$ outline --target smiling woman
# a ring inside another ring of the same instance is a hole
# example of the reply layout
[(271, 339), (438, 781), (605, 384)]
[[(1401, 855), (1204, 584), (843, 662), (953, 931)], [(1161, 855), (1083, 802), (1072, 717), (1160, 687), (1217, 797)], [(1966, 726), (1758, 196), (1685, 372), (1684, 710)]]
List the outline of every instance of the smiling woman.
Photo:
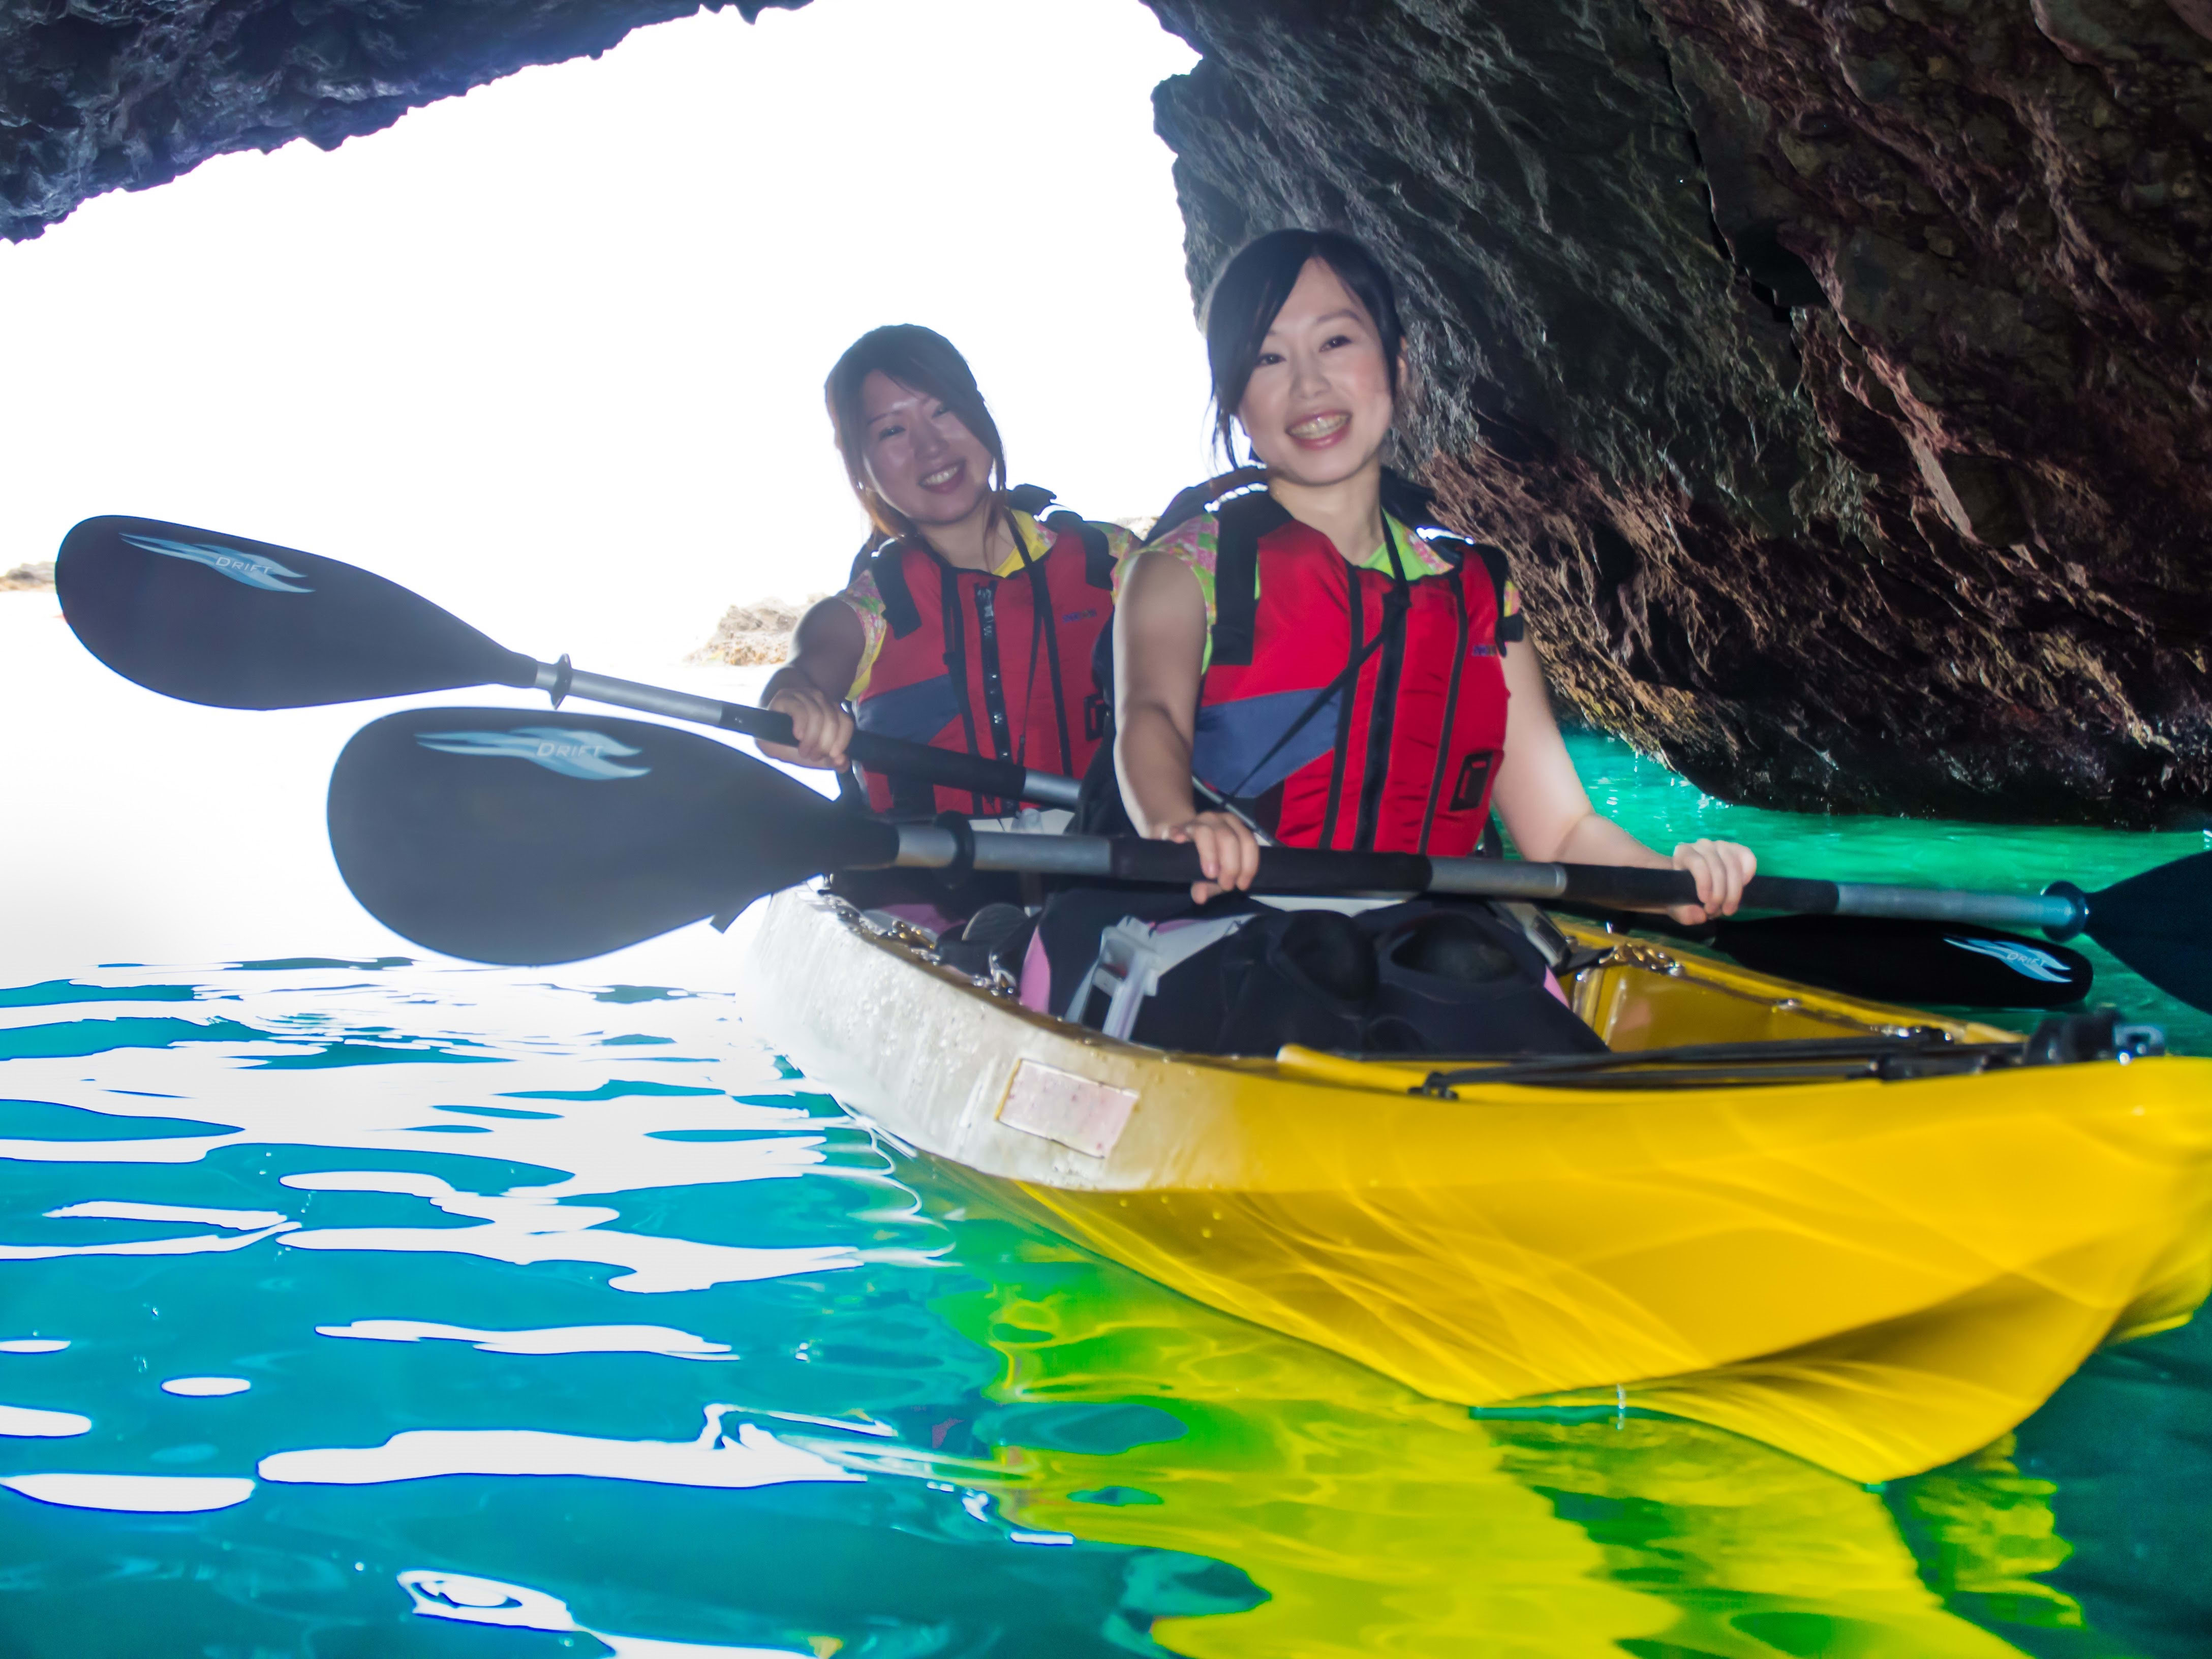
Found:
[[(839, 357), (824, 386), (832, 427), (850, 485), (874, 530), (844, 591), (811, 609), (797, 630), (795, 659), (769, 681), (768, 705), (793, 717), (796, 743), (763, 745), (772, 756), (804, 765), (842, 769), (855, 730), (1077, 776), (1088, 767), (1103, 729), (1093, 680), (1092, 650), (1109, 617), (1112, 569), (1133, 545), (1125, 528), (1047, 508), (1054, 497), (1034, 486), (1009, 491), (1000, 433), (964, 356), (941, 334), (911, 324), (871, 330)], [(872, 774), (867, 793), (876, 811), (928, 817), (939, 810), (1009, 812), (1018, 806), (968, 792)]]

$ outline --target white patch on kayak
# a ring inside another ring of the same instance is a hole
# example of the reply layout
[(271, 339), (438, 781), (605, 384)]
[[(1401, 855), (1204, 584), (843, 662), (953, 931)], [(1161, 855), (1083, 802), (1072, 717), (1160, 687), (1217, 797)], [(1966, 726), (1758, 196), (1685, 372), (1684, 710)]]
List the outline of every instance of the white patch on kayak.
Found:
[(997, 1115), (1005, 1126), (1053, 1141), (1093, 1158), (1107, 1158), (1121, 1138), (1139, 1097), (1135, 1091), (1120, 1089), (1024, 1058), (1017, 1064)]

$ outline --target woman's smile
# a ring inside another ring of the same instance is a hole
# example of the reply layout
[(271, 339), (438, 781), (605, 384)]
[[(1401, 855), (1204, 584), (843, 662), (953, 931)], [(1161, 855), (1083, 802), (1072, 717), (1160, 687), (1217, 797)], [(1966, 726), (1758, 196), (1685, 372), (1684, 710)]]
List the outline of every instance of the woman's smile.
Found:
[(960, 488), (966, 474), (966, 461), (957, 459), (918, 478), (916, 482), (921, 488), (939, 494), (950, 494)]
[(1310, 450), (1325, 448), (1340, 441), (1346, 435), (1352, 418), (1348, 411), (1332, 410), (1311, 415), (1286, 427), (1287, 434), (1303, 447)]

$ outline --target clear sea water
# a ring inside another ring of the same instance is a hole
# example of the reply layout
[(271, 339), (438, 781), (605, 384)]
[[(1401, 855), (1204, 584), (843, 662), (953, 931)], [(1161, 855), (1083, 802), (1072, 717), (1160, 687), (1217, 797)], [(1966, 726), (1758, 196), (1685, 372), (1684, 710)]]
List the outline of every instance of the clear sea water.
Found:
[[(1204, 1310), (1000, 1211), (947, 1170), (900, 1157), (797, 1073), (723, 988), (608, 984), (590, 968), (525, 972), (306, 957), (217, 967), (68, 967), (0, 998), (0, 1653), (19, 1656), (1480, 1656), (1483, 1659), (2183, 1659), (2212, 1649), (2212, 1340), (2194, 1326), (2098, 1356), (2015, 1436), (1960, 1465), (1872, 1491), (1718, 1431), (1655, 1419), (1572, 1423), (1470, 1419), (1323, 1352)], [(2191, 851), (2204, 838), (1796, 817), (1717, 805), (1614, 744), (1575, 740), (1594, 794), (1647, 838), (1736, 835), (1779, 871), (2038, 886), (2063, 875), (2089, 886)], [(2102, 994), (2167, 1022), (2182, 1046), (2212, 1049), (2212, 1029), (2106, 964)]]

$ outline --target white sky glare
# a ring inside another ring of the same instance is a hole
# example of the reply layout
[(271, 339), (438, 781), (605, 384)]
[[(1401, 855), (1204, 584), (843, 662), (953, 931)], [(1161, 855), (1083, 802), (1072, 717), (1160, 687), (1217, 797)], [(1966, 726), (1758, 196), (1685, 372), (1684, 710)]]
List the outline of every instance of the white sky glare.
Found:
[[(1127, 0), (818, 0), (748, 26), (732, 11), (642, 29), (602, 58), (530, 70), (341, 146), (217, 158), (170, 185), (97, 199), (33, 242), (0, 246), (0, 313), (13, 324), (0, 440), (0, 568), (51, 556), (71, 523), (111, 512), (149, 516), (351, 560), (410, 586), (514, 647), (630, 678), (696, 683), (712, 672), (676, 666), (730, 603), (838, 586), (864, 529), (830, 444), (820, 384), (839, 350), (879, 322), (927, 322), (969, 355), (1006, 439), (1012, 471), (1097, 517), (1152, 512), (1206, 469), (1203, 351), (1193, 323), (1168, 152), (1151, 131), (1150, 88), (1195, 58)], [(250, 715), (171, 704), (118, 680), (75, 645), (48, 594), (0, 595), (0, 696), (31, 713), (0, 805), (0, 969), (61, 972), (88, 963), (408, 950), (352, 906), (330, 864), (320, 811), (330, 761), (377, 707)]]
[[(727, 602), (836, 586), (864, 529), (830, 447), (819, 388), (835, 356), (865, 328), (891, 320), (929, 323), (968, 354), (1006, 438), (1012, 471), (1099, 517), (1151, 512), (1204, 469), (1202, 356), (1192, 319), (1167, 151), (1151, 133), (1150, 88), (1195, 59), (1127, 0), (823, 0), (746, 25), (732, 10), (641, 30), (603, 58), (526, 70), (324, 154), (300, 141), (273, 155), (221, 157), (169, 186), (98, 199), (34, 242), (0, 250), (0, 307), (40, 323), (10, 344), (15, 386), (0, 413), (10, 480), (0, 515), (0, 560), (48, 557), (70, 524), (96, 513), (138, 513), (368, 563), (535, 652), (697, 643)], [(533, 644), (514, 629), (543, 623), (562, 637)]]

